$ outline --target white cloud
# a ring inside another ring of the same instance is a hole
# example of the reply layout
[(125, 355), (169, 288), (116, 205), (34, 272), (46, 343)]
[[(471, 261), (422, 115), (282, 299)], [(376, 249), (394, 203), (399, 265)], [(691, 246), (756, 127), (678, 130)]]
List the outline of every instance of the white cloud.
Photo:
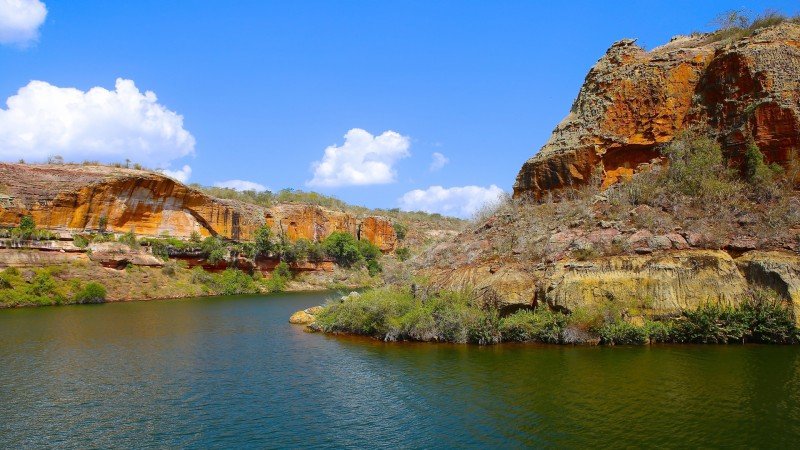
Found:
[(5, 44), (11, 44), (24, 45), (36, 40), (39, 34), (38, 30), (44, 21), (47, 14), (47, 10), (44, 4), (39, 0), (0, 0), (0, 43)]
[(267, 187), (261, 184), (255, 182), (243, 180), (233, 179), (235, 180), (230, 180), (218, 182), (214, 183), (214, 187), (227, 188), (239, 191), (257, 191), (259, 192), (267, 190)]
[(387, 131), (376, 137), (363, 129), (353, 128), (344, 135), (345, 141), (341, 146), (332, 145), (326, 148), (322, 160), (314, 162), (312, 166), (314, 173), (313, 179), (307, 182), (308, 186), (331, 187), (357, 185), (367, 185), (393, 183), (396, 179), (396, 173), (393, 166), (397, 161), (410, 155), (408, 149), (410, 145), (409, 138), (393, 131)]
[(449, 159), (446, 156), (439, 152), (434, 152), (432, 155), (432, 161), (429, 168), (431, 172), (439, 170), (449, 163)]
[(189, 179), (191, 175), (192, 171), (191, 167), (185, 164), (181, 169), (177, 170), (162, 169), (160, 172), (167, 176), (176, 180), (182, 183), (186, 183)]
[(471, 185), (467, 186), (446, 188), (439, 186), (432, 186), (425, 190), (418, 189), (407, 192), (399, 200), (400, 208), (406, 211), (415, 211), (419, 210), (431, 213), (438, 213), (466, 218), (471, 217), (483, 207), (489, 204), (498, 202), (504, 194), (503, 190), (495, 185), (484, 187)]
[(44, 161), (49, 156), (59, 154), (69, 161), (94, 160), (113, 162), (127, 159), (152, 167), (167, 167), (172, 160), (194, 153), (195, 138), (183, 128), (183, 117), (158, 103), (154, 92), (140, 92), (133, 81), (118, 78), (113, 92), (98, 86), (85, 92), (74, 88), (61, 88), (42, 81), (32, 81), (6, 100), (7, 109), (0, 108), (0, 159), (9, 160)]

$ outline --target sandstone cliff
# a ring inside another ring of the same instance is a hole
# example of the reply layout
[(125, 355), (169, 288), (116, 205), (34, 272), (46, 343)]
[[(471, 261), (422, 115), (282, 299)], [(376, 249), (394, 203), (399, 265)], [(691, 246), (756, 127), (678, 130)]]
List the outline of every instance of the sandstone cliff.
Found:
[(335, 231), (344, 231), (375, 243), (386, 253), (395, 249), (396, 238), (391, 221), (380, 217), (357, 217), (348, 213), (302, 204), (281, 204), (266, 208), (233, 200), (216, 199), (155, 172), (95, 165), (50, 165), (0, 164), (0, 226), (11, 227), (18, 225), (21, 215), (32, 215), (38, 227), (67, 234), (98, 230), (103, 226), (107, 231), (122, 233), (133, 230), (138, 235), (155, 236), (165, 233), (177, 237), (189, 237), (194, 231), (204, 236), (213, 235), (235, 240), (248, 239), (257, 228), (265, 224), (270, 225), (276, 233), (283, 232), (292, 240), (302, 238), (319, 241)]
[(708, 35), (677, 37), (667, 44), (647, 52), (636, 45), (634, 40), (626, 39), (615, 43), (590, 71), (567, 117), (557, 126), (549, 140), (539, 152), (525, 163), (517, 176), (514, 191), (515, 196), (543, 197), (547, 192), (586, 183), (600, 164), (604, 168), (603, 183), (608, 186), (622, 176), (631, 174), (641, 164), (649, 163), (659, 157), (658, 146), (671, 140), (681, 131), (697, 126), (710, 129), (731, 156), (738, 155), (751, 135), (770, 162), (785, 163), (800, 146), (800, 84), (800, 25), (787, 22), (776, 26), (760, 29), (751, 36), (734, 42), (715, 41)]

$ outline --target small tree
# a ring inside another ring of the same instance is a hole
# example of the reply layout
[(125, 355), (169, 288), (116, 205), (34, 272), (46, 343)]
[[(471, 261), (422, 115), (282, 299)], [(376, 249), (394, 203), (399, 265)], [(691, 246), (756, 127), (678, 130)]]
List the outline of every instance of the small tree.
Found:
[(394, 230), (397, 237), (397, 239), (401, 241), (405, 239), (407, 234), (407, 226), (404, 224), (400, 222), (394, 222), (393, 225)]
[(351, 234), (344, 232), (334, 232), (323, 241), (323, 246), (327, 254), (335, 260), (338, 265), (345, 267), (350, 267), (362, 258), (361, 257), (357, 242)]
[(20, 221), (19, 228), (23, 235), (27, 238), (31, 236), (35, 231), (36, 227), (35, 222), (32, 216), (26, 215), (21, 218)]
[(264, 225), (256, 230), (253, 236), (255, 251), (254, 258), (265, 257), (275, 251), (275, 246), (271, 230), (268, 226)]

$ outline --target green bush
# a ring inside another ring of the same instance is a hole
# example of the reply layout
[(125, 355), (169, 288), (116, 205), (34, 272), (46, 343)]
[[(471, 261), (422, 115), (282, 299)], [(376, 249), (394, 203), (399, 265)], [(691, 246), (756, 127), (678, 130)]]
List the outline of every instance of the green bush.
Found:
[(252, 293), (256, 291), (255, 282), (250, 276), (240, 270), (229, 268), (220, 273), (213, 276), (213, 283), (216, 289), (223, 295), (232, 295), (248, 293)]
[(103, 285), (96, 282), (89, 282), (79, 292), (75, 294), (74, 299), (75, 303), (101, 303), (105, 301), (107, 293), (105, 288)]
[(228, 253), (227, 249), (221, 239), (214, 236), (210, 236), (203, 240), (201, 246), (201, 250), (205, 256), (208, 263), (214, 265), (215, 265), (222, 261), (226, 260)]
[(265, 225), (258, 228), (253, 235), (254, 247), (254, 258), (266, 257), (273, 253), (276, 249), (276, 247), (271, 230), (268, 226)]
[(351, 295), (341, 301), (332, 301), (327, 304), (317, 317), (316, 327), (327, 332), (343, 332), (373, 336), (388, 341), (402, 340), (441, 341), (464, 343), (490, 344), (499, 342), (502, 338), (499, 328), (500, 320), (496, 310), (483, 310), (469, 294), (444, 291), (424, 300), (415, 297), (408, 291), (390, 287), (371, 290), (359, 295)]
[(43, 297), (52, 295), (56, 293), (56, 283), (52, 276), (46, 270), (41, 270), (34, 275), (28, 287), (28, 292), (32, 295), (38, 297)]
[(604, 325), (598, 331), (601, 339), (601, 343), (609, 345), (639, 345), (647, 343), (649, 338), (648, 331), (644, 326), (637, 326), (628, 322), (623, 321)]
[(88, 239), (82, 235), (77, 234), (73, 236), (73, 244), (77, 247), (82, 249), (88, 247), (89, 243)]
[(394, 222), (393, 225), (394, 230), (398, 240), (401, 241), (405, 239), (407, 234), (408, 226), (400, 222)]
[(359, 250), (358, 241), (349, 233), (337, 231), (325, 238), (322, 244), (328, 256), (334, 259), (338, 265), (345, 267), (351, 267), (362, 258)]
[(534, 311), (522, 309), (500, 320), (500, 330), (504, 341), (513, 341), (520, 342), (533, 341), (547, 343), (560, 343), (562, 338), (562, 333), (567, 323), (568, 317), (562, 313), (554, 312), (544, 309), (538, 309)]
[(273, 276), (277, 275), (286, 279), (291, 279), (293, 275), (289, 266), (287, 263), (282, 261), (275, 267), (272, 273)]
[(410, 252), (409, 248), (405, 247), (401, 247), (403, 248), (398, 248), (395, 252), (396, 257), (401, 261), (406, 261), (410, 256)]
[(132, 230), (120, 236), (117, 241), (127, 245), (132, 248), (138, 248), (139, 243), (135, 234), (133, 230)]
[(190, 279), (192, 284), (203, 285), (208, 285), (213, 282), (213, 278), (211, 274), (207, 272), (200, 266), (195, 266), (191, 271), (191, 275)]

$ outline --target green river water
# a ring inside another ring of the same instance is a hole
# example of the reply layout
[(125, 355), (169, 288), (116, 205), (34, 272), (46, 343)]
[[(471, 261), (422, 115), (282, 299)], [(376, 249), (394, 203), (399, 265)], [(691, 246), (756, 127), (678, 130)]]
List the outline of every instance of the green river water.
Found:
[(464, 345), (392, 343), (308, 333), (286, 322), (291, 312), (324, 302), (326, 293), (176, 300), (5, 310), (0, 311), (0, 448), (453, 448), (466, 446), (492, 448), (551, 447), (793, 447), (800, 438), (800, 346), (695, 346), (589, 347), (514, 345), (482, 347)]

